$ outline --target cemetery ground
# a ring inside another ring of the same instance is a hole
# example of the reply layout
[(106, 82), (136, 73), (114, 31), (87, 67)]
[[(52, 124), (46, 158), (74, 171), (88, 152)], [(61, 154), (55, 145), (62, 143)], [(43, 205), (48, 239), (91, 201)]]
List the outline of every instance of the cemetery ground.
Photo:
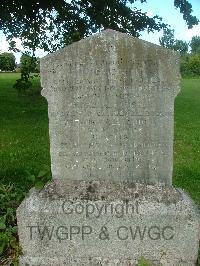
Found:
[[(39, 87), (39, 79), (35, 78), (33, 81), (32, 95), (19, 95), (13, 87), (16, 79), (19, 78), (20, 74), (8, 73), (0, 73), (0, 175), (0, 200), (1, 204), (0, 213), (0, 256), (5, 258), (10, 256), (15, 262), (20, 252), (17, 239), (15, 210), (31, 187), (35, 186), (39, 188), (51, 177), (50, 168), (47, 104), (46, 100), (34, 93)], [(175, 129), (174, 152), (174, 165), (173, 182), (174, 186), (182, 188), (189, 193), (196, 203), (200, 206), (200, 78), (191, 78), (189, 79), (183, 79), (181, 85), (182, 89), (175, 101)], [(3, 258), (0, 262), (3, 263)]]

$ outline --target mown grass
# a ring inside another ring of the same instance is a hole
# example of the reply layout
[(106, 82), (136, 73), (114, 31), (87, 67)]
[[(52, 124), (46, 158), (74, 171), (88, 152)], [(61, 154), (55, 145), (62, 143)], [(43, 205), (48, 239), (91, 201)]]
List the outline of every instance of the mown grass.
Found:
[(189, 192), (189, 193), (198, 205), (200, 206), (200, 79), (196, 78), (191, 79), (182, 79), (182, 89), (175, 101), (175, 130), (174, 153), (174, 168), (173, 181), (174, 185), (182, 188)]
[(18, 265), (18, 259), (20, 251), (16, 229), (17, 222), (16, 219), (16, 209), (30, 188), (39, 183), (41, 179), (50, 179), (46, 175), (50, 169), (49, 140), (48, 131), (48, 126), (47, 103), (45, 99), (39, 96), (33, 96), (38, 94), (40, 87), (40, 83), (38, 77), (33, 80), (33, 85), (31, 89), (31, 96), (18, 95), (18, 93), (12, 86), (21, 74), (5, 73), (0, 73), (0, 265)]
[[(49, 142), (48, 127), (47, 102), (43, 97), (33, 96), (22, 96), (18, 95), (17, 91), (12, 87), (18, 77), (19, 78), (20, 74), (4, 73), (0, 73), (0, 150), (0, 182), (7, 184), (11, 182), (18, 186), (27, 187), (26, 176), (27, 178), (27, 171), (31, 174), (37, 175), (39, 171), (43, 169), (44, 165), (46, 165), (50, 168)], [(37, 88), (39, 84), (38, 78), (33, 80), (33, 88)]]

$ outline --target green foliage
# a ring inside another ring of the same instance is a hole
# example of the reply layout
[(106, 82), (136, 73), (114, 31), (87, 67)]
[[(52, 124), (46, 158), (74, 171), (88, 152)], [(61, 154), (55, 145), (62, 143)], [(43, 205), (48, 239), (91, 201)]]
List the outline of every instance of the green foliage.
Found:
[(175, 30), (167, 29), (163, 31), (163, 35), (160, 39), (159, 37), (160, 46), (161, 45), (166, 48), (171, 49), (172, 49), (181, 53), (182, 56), (188, 52), (188, 43), (184, 41), (180, 40), (176, 40), (174, 36), (174, 31)]
[(25, 171), (27, 175), (27, 181), (29, 181), (31, 186), (33, 186), (37, 189), (39, 189), (43, 188), (43, 187), (46, 183), (48, 181), (51, 179), (51, 173), (49, 167), (46, 165), (44, 165), (42, 171), (41, 169), (37, 175), (32, 174), (27, 170)]
[(152, 266), (152, 264), (147, 260), (143, 258), (142, 258), (140, 259), (139, 260), (137, 266)]
[(28, 188), (34, 187), (37, 189), (41, 189), (50, 178), (51, 177), (49, 167), (45, 165), (43, 169), (36, 176), (25, 170), (27, 176), (24, 182), (28, 184), (26, 190), (22, 185), (22, 188), (20, 189), (12, 184), (5, 185), (0, 183), (0, 200), (1, 204), (0, 219), (0, 256), (3, 258), (9, 257), (14, 265), (18, 262), (18, 258), (21, 251), (18, 240), (17, 229), (16, 210), (19, 205), (23, 199), (27, 194)]
[(28, 89), (31, 88), (32, 84), (32, 83), (29, 79), (29, 73), (23, 72), (21, 72), (21, 78), (16, 80), (16, 82), (13, 86), (18, 92), (19, 94), (24, 95), (25, 95)]
[(188, 43), (186, 41), (180, 40), (175, 40), (174, 44), (172, 48), (173, 49), (176, 51), (180, 52), (181, 55), (185, 55), (188, 51)]
[(190, 44), (192, 54), (199, 54), (200, 56), (200, 36), (193, 36), (191, 41)]
[[(12, 49), (16, 49), (14, 37), (20, 38), (24, 47), (29, 49), (35, 51), (36, 47), (41, 48), (47, 51), (54, 51), (65, 45), (81, 39), (94, 33), (98, 32), (103, 29), (112, 29), (127, 33), (132, 35), (138, 37), (142, 31), (146, 29), (150, 32), (158, 31), (167, 27), (167, 23), (166, 25), (159, 16), (148, 17), (146, 13), (141, 10), (134, 7), (134, 3), (138, 1), (142, 3), (147, 2), (147, 0), (81, 0), (66, 1), (64, 0), (56, 1), (39, 1), (35, 0), (22, 2), (17, 0), (11, 1), (1, 1), (0, 6), (1, 13), (0, 30), (3, 30), (11, 44)], [(180, 10), (183, 15), (183, 19), (186, 21), (189, 28), (198, 23), (198, 19), (192, 15), (192, 5), (186, 0), (174, 0), (174, 6)]]
[(30, 54), (23, 54), (20, 59), (20, 67), (22, 72), (25, 73), (35, 73), (36, 71), (37, 59), (33, 56), (28, 55)]
[(188, 54), (183, 56), (182, 55), (180, 63), (181, 71), (182, 76), (188, 77), (193, 76), (191, 77), (200, 76), (200, 55), (196, 54)]
[(191, 15), (192, 11), (192, 5), (188, 2), (190, 1), (184, 0), (174, 0), (174, 5), (175, 7), (180, 9), (180, 11), (183, 15), (183, 19), (187, 22), (188, 28), (191, 29), (193, 25), (198, 24), (198, 22), (197, 18)]
[(198, 56), (197, 54), (195, 55), (190, 56), (188, 64), (190, 70), (192, 74), (192, 75), (196, 76), (200, 76), (200, 53)]
[(200, 38), (199, 36), (195, 36), (193, 37), (191, 43), (190, 41), (191, 53), (189, 54), (187, 53), (188, 51), (189, 46), (187, 42), (180, 40), (175, 40), (174, 35), (174, 31), (170, 29), (166, 30), (165, 30), (163, 35), (159, 40), (161, 45), (167, 48), (180, 52), (181, 56), (180, 61), (180, 70), (183, 77), (186, 77), (193, 76), (191, 77), (200, 76)]
[(15, 57), (13, 53), (3, 52), (5, 53), (1, 53), (0, 56), (0, 70), (3, 71), (13, 71), (15, 69), (16, 65), (15, 61)]
[(180, 71), (182, 76), (184, 77), (188, 77), (192, 75), (191, 71), (189, 67), (189, 58), (190, 58), (189, 54), (184, 54), (186, 55), (181, 56), (180, 61)]
[[(39, 59), (36, 58), (27, 54), (23, 54), (21, 57), (20, 61), (21, 77), (21, 78), (16, 80), (16, 82), (13, 86), (18, 92), (19, 94), (26, 95), (24, 94), (32, 95), (31, 90), (30, 90), (32, 86), (33, 85), (31, 80), (32, 80), (36, 77), (38, 77), (38, 75), (30, 75), (31, 72), (39, 72)], [(38, 90), (37, 92), (40, 92), (41, 88), (41, 86), (39, 86)]]
[[(17, 263), (21, 251), (20, 249), (18, 241), (17, 229), (16, 210), (19, 205), (25, 196), (26, 196), (27, 192), (25, 192), (23, 186), (22, 189), (17, 188), (12, 184), (5, 185), (0, 183), (0, 200), (1, 204), (0, 219), (0, 256), (4, 258), (11, 257), (13, 264)], [(50, 171), (48, 166), (45, 166), (36, 176), (27, 171), (25, 171), (27, 175), (26, 180), (29, 188), (34, 187), (37, 189), (41, 189), (50, 178)]]
[(164, 29), (163, 32), (163, 36), (160, 38), (159, 39), (160, 45), (166, 48), (173, 49), (174, 44), (175, 40), (174, 35), (174, 30), (170, 29)]
[(12, 258), (13, 263), (17, 263), (19, 254), (20, 254), (20, 249), (18, 241), (17, 231), (16, 210), (16, 209), (26, 194), (21, 190), (15, 188), (13, 184), (10, 184), (6, 185), (0, 184), (0, 200), (1, 204), (0, 217), (0, 256), (2, 257), (6, 257), (8, 256)]

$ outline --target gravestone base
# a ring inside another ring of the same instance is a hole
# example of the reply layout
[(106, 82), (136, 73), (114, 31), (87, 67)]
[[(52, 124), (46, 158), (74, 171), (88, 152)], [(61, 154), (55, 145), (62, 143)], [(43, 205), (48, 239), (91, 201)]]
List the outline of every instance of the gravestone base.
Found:
[(139, 260), (127, 259), (126, 260), (107, 258), (71, 258), (73, 259), (65, 258), (49, 258), (43, 257), (37, 258), (23, 257), (21, 260), (21, 264), (19, 265), (32, 266), (38, 265), (43, 266), (66, 266), (67, 265), (72, 266), (70, 265), (77, 266), (89, 266), (87, 265), (94, 266), (143, 266), (160, 266), (164, 265), (171, 266), (192, 266), (197, 265), (191, 262), (185, 262), (178, 260), (168, 261), (164, 260), (156, 261), (151, 261), (142, 259), (138, 261)]
[(56, 266), (68, 265), (79, 266), (83, 265), (100, 266), (128, 266), (139, 265), (143, 261), (148, 261), (150, 265), (188, 265), (194, 265), (197, 259), (199, 239), (199, 215), (198, 210), (187, 194), (180, 190), (170, 187), (125, 183), (117, 183), (109, 181), (73, 181), (55, 180), (50, 182), (40, 191), (32, 190), (29, 195), (17, 209), (18, 231), (23, 254), (20, 260), (20, 265), (33, 266), (45, 266), (49, 265)]

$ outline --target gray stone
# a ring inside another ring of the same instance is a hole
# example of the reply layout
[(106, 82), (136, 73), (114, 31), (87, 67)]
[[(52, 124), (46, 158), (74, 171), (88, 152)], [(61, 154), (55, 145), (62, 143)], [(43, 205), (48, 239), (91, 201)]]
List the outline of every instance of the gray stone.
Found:
[(179, 57), (178, 53), (112, 30), (107, 30), (99, 34), (79, 41), (43, 58), (41, 64), (42, 94), (48, 99), (52, 172), (54, 179), (60, 178), (74, 180), (108, 180), (137, 182), (149, 184), (171, 184), (172, 180), (173, 156), (173, 125), (174, 99), (179, 90)]
[(173, 162), (173, 123), (174, 99), (179, 90), (179, 57), (177, 53), (112, 30), (107, 30), (66, 47), (53, 54), (46, 56), (41, 62), (42, 94), (47, 98), (48, 104), (51, 162), (53, 181), (48, 183), (41, 191), (32, 190), (17, 210), (18, 231), (23, 253), (20, 259), (20, 265), (33, 266), (61, 265), (78, 266), (135, 266), (143, 259), (149, 261), (151, 265), (176, 266), (194, 266), (197, 258), (199, 237), (199, 212), (192, 200), (183, 191), (171, 187)]
[(93, 182), (57, 180), (48, 184), (41, 192), (34, 191), (23, 203), (18, 210), (19, 224), (19, 233), (24, 255), (21, 260), (21, 265), (71, 265), (75, 266), (82, 265), (136, 265), (143, 257), (153, 265), (171, 266), (176, 265), (195, 265), (198, 249), (199, 222), (196, 208), (187, 195), (181, 191), (171, 187), (155, 186), (139, 184), (121, 183), (116, 183), (105, 181), (97, 181)]

